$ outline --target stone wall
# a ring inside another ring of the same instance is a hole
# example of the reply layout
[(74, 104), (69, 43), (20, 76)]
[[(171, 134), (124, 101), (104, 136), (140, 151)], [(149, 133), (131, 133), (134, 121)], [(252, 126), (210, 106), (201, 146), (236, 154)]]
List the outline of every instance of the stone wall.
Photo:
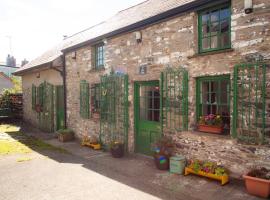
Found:
[(23, 101), (23, 117), (24, 121), (25, 121), (37, 127), (38, 127), (38, 113), (34, 110), (32, 108), (32, 83), (33, 85), (38, 86), (45, 81), (46, 81), (51, 84), (56, 85), (63, 85), (63, 80), (59, 72), (56, 71), (51, 69), (46, 69), (48, 70), (45, 70), (29, 73), (22, 75), (22, 81)]
[[(189, 130), (193, 131), (196, 126), (195, 93), (197, 77), (227, 74), (231, 75), (231, 80), (233, 77), (233, 68), (235, 64), (248, 61), (254, 61), (254, 59), (263, 59), (269, 61), (270, 57), (270, 2), (266, 0), (254, 0), (254, 12), (248, 15), (244, 14), (244, 0), (232, 0), (232, 14), (231, 18), (232, 32), (231, 36), (232, 48), (231, 50), (202, 55), (198, 55), (197, 13), (193, 12), (189, 13), (185, 13), (167, 20), (141, 29), (142, 37), (142, 43), (137, 43), (134, 32), (124, 34), (111, 38), (106, 38), (105, 47), (105, 69), (100, 71), (94, 71), (91, 66), (91, 46), (86, 46), (76, 50), (76, 59), (73, 59), (70, 52), (66, 54), (67, 86), (67, 121), (70, 128), (74, 129), (78, 137), (90, 134), (99, 134), (99, 122), (98, 118), (86, 119), (82, 119), (79, 114), (79, 84), (80, 80), (86, 80), (91, 84), (98, 83), (102, 74), (108, 73), (112, 70), (126, 72), (129, 76), (129, 151), (134, 152), (134, 96), (134, 81), (160, 80), (160, 72), (169, 66), (176, 68), (181, 66), (187, 69), (189, 73)], [(177, 140), (180, 153), (184, 148), (184, 153), (189, 152), (189, 155), (199, 158), (211, 158), (211, 160), (220, 160), (234, 172), (239, 173), (253, 163), (258, 160), (263, 164), (269, 162), (269, 147), (254, 146), (252, 152), (238, 144), (228, 136), (212, 138), (214, 137), (207, 134), (203, 136), (191, 133), (176, 133), (173, 137)], [(147, 72), (144, 76), (139, 74), (139, 67), (143, 65), (147, 65)], [(237, 168), (238, 163), (244, 165)], [(248, 163), (248, 157), (253, 157)]]

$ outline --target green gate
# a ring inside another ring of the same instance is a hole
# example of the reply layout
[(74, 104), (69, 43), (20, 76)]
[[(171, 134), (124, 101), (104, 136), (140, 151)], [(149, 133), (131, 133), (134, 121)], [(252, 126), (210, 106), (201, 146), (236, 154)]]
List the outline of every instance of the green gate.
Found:
[(168, 68), (161, 73), (161, 91), (163, 110), (162, 114), (163, 124), (163, 128), (169, 131), (181, 131), (188, 130), (188, 71), (182, 68), (178, 69)]
[(64, 110), (64, 89), (62, 85), (58, 85), (60, 86), (56, 86), (56, 130), (63, 129), (64, 129), (65, 116), (63, 115), (65, 115)]
[(39, 128), (44, 131), (47, 132), (53, 132), (54, 130), (54, 97), (53, 99), (54, 93), (54, 87), (53, 85), (46, 82), (43, 83), (38, 86), (37, 94), (38, 98), (37, 101), (41, 108), (41, 110), (38, 115), (39, 121)]
[(128, 148), (128, 76), (121, 74), (113, 74), (109, 75), (101, 76), (100, 91), (100, 141), (106, 148), (112, 141), (116, 141), (123, 142), (125, 146), (125, 150), (129, 149)]
[(270, 105), (269, 96), (266, 99), (266, 82), (268, 79), (268, 90), (269, 92), (270, 69), (264, 64), (260, 64), (244, 64), (236, 65), (234, 69), (234, 93), (233, 124), (233, 130), (232, 135), (237, 138), (243, 141), (250, 143), (263, 143), (265, 138), (266, 133), (265, 130), (270, 126), (269, 115), (266, 119), (266, 100), (268, 101), (268, 105)]

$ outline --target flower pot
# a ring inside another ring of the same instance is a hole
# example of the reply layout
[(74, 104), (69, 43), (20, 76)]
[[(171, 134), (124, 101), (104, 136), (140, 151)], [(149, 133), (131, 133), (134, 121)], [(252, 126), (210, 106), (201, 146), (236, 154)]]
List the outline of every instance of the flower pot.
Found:
[(112, 156), (115, 158), (120, 158), (124, 156), (124, 145), (122, 144), (118, 144), (116, 145), (112, 147), (111, 147), (110, 151)]
[(270, 180), (263, 179), (249, 176), (245, 175), (243, 177), (245, 181), (246, 188), (249, 194), (265, 198), (269, 197), (270, 193)]
[(223, 131), (223, 127), (215, 126), (200, 124), (198, 126), (198, 130), (202, 132), (206, 132), (210, 133), (221, 134)]
[(66, 142), (74, 140), (74, 134), (72, 133), (58, 133), (58, 140), (62, 142)]
[(166, 156), (158, 154), (155, 154), (154, 156), (154, 160), (156, 167), (160, 170), (168, 170), (170, 165), (169, 164), (169, 160)]

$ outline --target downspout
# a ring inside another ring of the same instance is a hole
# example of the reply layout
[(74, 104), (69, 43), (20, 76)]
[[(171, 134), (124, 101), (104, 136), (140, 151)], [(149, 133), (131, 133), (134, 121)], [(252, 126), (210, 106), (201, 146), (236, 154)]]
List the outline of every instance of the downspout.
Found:
[(67, 97), (66, 93), (67, 89), (66, 91), (66, 66), (65, 53), (63, 53), (63, 80), (64, 96), (64, 128), (67, 128), (67, 100), (66, 95)]

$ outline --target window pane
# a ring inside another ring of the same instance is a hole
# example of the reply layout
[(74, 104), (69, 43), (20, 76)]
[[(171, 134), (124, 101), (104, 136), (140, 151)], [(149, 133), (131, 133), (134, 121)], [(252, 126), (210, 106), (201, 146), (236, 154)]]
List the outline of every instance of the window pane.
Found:
[(209, 38), (203, 38), (202, 41), (202, 48), (205, 49), (209, 49), (210, 47), (210, 45)]
[(212, 23), (211, 26), (211, 36), (214, 35), (216, 35), (219, 31), (219, 22), (214, 22), (216, 23)]
[(224, 8), (226, 9), (222, 9), (220, 12), (220, 17), (221, 21), (223, 19), (225, 19), (230, 17), (230, 12), (229, 8)]
[(211, 36), (211, 48), (218, 48), (218, 37), (217, 36), (213, 36), (212, 38)]
[(203, 25), (202, 28), (202, 32), (203, 36), (209, 36), (210, 34), (209, 35), (210, 31), (209, 25), (205, 24), (207, 25)]
[(202, 17), (202, 24), (206, 24), (209, 19), (209, 14), (203, 14)]
[(219, 10), (215, 10), (217, 11), (213, 11), (211, 14), (211, 22), (214, 22), (219, 21)]
[(223, 20), (225, 21), (221, 21), (221, 25), (220, 30), (221, 33), (228, 32), (229, 30), (229, 24), (228, 20)]
[(224, 47), (229, 46), (230, 42), (230, 40), (229, 33), (225, 33), (227, 34), (222, 34), (220, 37), (220, 43), (221, 47)]

